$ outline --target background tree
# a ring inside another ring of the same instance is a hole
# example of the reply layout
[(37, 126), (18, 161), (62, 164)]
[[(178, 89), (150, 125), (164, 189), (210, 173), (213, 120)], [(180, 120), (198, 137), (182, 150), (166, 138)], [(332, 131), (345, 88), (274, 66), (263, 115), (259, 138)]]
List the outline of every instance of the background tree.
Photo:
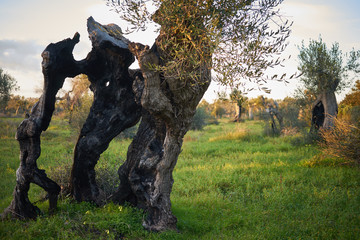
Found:
[(306, 126), (306, 124), (302, 117), (302, 115), (304, 111), (300, 100), (296, 98), (290, 97), (285, 97), (283, 100), (279, 101), (279, 112), (280, 110), (282, 117), (283, 115), (283, 121), (284, 127), (285, 127), (289, 130), (291, 127), (294, 131), (294, 132), (299, 130)]
[(66, 107), (68, 114), (68, 118), (69, 124), (79, 130), (80, 130), (87, 117), (90, 108), (92, 103), (93, 95), (89, 89), (90, 85), (88, 78), (85, 74), (80, 74), (71, 80), (72, 90), (71, 90), (65, 94), (64, 99)]
[(224, 105), (228, 102), (221, 99), (216, 99), (212, 105), (211, 104), (212, 108), (211, 115), (217, 118), (222, 118), (227, 112)]
[(248, 98), (243, 95), (241, 91), (235, 88), (234, 88), (230, 94), (230, 100), (236, 104), (238, 108), (238, 114), (236, 116), (234, 121), (240, 122), (242, 111), (243, 113), (243, 106), (247, 100)]
[(346, 65), (343, 61), (344, 56), (342, 52), (339, 48), (339, 43), (334, 43), (329, 50), (326, 45), (322, 40), (320, 36), (318, 40), (310, 40), (309, 45), (305, 47), (304, 42), (300, 48), (299, 59), (299, 70), (302, 74), (301, 81), (304, 87), (314, 94), (317, 98), (313, 105), (312, 114), (312, 129), (318, 129), (319, 127), (328, 128), (333, 126), (333, 120), (337, 114), (338, 108), (336, 100), (335, 92), (339, 92), (349, 85), (348, 74), (349, 70), (356, 70), (356, 62), (358, 55), (354, 50), (349, 55), (348, 63)]
[(9, 100), (8, 100), (6, 108), (5, 108), (8, 113), (14, 113), (16, 117), (19, 113), (25, 113), (25, 112), (29, 113), (34, 103), (31, 99), (27, 99), (23, 96), (19, 96), (17, 95), (15, 96), (11, 95)]
[(0, 109), (4, 111), (8, 101), (9, 101), (11, 93), (16, 90), (18, 90), (18, 88), (16, 80), (10, 75), (5, 72), (4, 71), (1, 67), (0, 69)]
[(360, 80), (355, 81), (355, 86), (350, 93), (346, 95), (344, 99), (340, 102), (339, 111), (341, 115), (341, 117), (351, 121), (355, 126), (356, 124), (359, 128), (360, 126)]

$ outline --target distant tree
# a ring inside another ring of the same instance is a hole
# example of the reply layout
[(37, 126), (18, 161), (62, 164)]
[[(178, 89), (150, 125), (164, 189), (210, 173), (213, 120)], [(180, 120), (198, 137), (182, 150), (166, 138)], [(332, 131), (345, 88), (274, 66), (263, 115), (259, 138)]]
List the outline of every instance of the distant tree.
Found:
[[(92, 94), (89, 89), (90, 85), (90, 82), (85, 74), (81, 74), (71, 79), (72, 89), (65, 93), (63, 97), (61, 97), (59, 105), (61, 105), (61, 107), (67, 114), (68, 120), (70, 125), (74, 125), (77, 128), (81, 128), (82, 124), (84, 123), (90, 108), (92, 101)], [(73, 120), (75, 123), (73, 124)]]
[(359, 54), (353, 50), (348, 56), (349, 56), (347, 64), (343, 62), (344, 55), (340, 49), (338, 43), (334, 43), (329, 50), (320, 37), (319, 40), (310, 40), (309, 45), (305, 46), (304, 41), (300, 47), (299, 60), (299, 70), (302, 74), (301, 81), (305, 89), (307, 89), (313, 93), (317, 98), (312, 109), (312, 131), (321, 127), (326, 128), (331, 128), (334, 123), (334, 118), (337, 114), (338, 108), (336, 100), (335, 92), (339, 92), (349, 85), (348, 74), (350, 70), (357, 71), (357, 59), (359, 58)]
[(234, 88), (230, 94), (230, 100), (236, 104), (238, 108), (238, 114), (236, 116), (234, 121), (240, 122), (242, 111), (243, 113), (243, 106), (247, 100), (248, 98), (239, 90), (235, 88)]
[(306, 124), (301, 115), (305, 112), (304, 111), (301, 104), (302, 104), (300, 100), (296, 98), (290, 97), (285, 97), (283, 100), (279, 101), (279, 109), (283, 117), (283, 121), (284, 127), (291, 128), (297, 128), (299, 129), (305, 126), (306, 126)]
[(18, 115), (20, 113), (30, 112), (30, 108), (31, 108), (30, 104), (35, 102), (29, 101), (28, 100), (28, 99), (23, 96), (19, 96), (17, 95), (15, 96), (11, 95), (11, 96), (8, 102), (7, 101), (6, 111), (9, 112), (13, 113), (16, 115)]
[(248, 99), (247, 103), (248, 113), (248, 118), (253, 121), (255, 112), (261, 111), (261, 110), (263, 107), (262, 101), (258, 101), (258, 98), (250, 98), (252, 99)]
[(358, 80), (355, 82), (355, 86), (350, 93), (346, 95), (344, 99), (342, 100), (340, 104), (343, 104), (353, 106), (360, 106), (360, 80)]
[(218, 99), (217, 100), (216, 99), (212, 105), (212, 110), (211, 115), (217, 118), (222, 118), (222, 116), (226, 114), (226, 110), (223, 105), (224, 100)]
[(339, 110), (339, 114), (340, 112), (342, 118), (349, 120), (355, 125), (360, 126), (360, 80), (356, 80), (355, 86), (350, 93), (346, 95), (344, 99), (340, 102)]
[(10, 75), (4, 72), (4, 71), (1, 67), (0, 69), (0, 109), (4, 111), (8, 101), (9, 101), (11, 94), (13, 91), (18, 90), (18, 88), (16, 80)]
[(259, 97), (262, 101), (262, 103), (266, 111), (269, 115), (271, 121), (270, 122), (271, 129), (272, 131), (272, 135), (276, 135), (280, 134), (283, 127), (283, 117), (279, 110), (279, 106), (276, 100), (266, 98), (262, 96), (259, 96)]

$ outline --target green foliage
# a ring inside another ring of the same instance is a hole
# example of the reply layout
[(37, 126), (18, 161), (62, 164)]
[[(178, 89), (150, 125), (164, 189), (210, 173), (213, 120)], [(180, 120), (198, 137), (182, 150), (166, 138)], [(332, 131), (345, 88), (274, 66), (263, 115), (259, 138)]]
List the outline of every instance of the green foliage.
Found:
[(206, 111), (205, 107), (198, 107), (194, 116), (193, 119), (190, 130), (202, 130), (203, 128), (206, 124), (206, 122), (209, 117), (209, 116)]
[[(143, 1), (135, 0), (122, 1), (112, 0), (107, 0), (107, 5), (118, 13), (120, 17), (129, 23), (130, 27), (127, 31), (145, 30), (150, 23), (155, 22), (160, 31), (160, 36), (156, 42), (165, 60), (165, 66), (161, 66), (161, 70), (165, 72), (170, 76), (174, 75), (180, 79), (192, 79), (194, 84), (202, 84), (197, 81), (203, 72), (198, 70), (205, 66), (212, 68), (217, 72), (216, 78), (222, 84), (237, 88), (241, 85), (244, 79), (251, 79), (259, 83), (265, 78), (265, 71), (268, 67), (272, 67), (282, 64), (282, 59), (273, 60), (271, 57), (283, 51), (286, 45), (286, 40), (290, 33), (291, 22), (283, 21), (277, 7), (284, 1), (280, 0), (270, 0), (266, 1), (258, 0), (242, 1), (232, 0), (199, 1), (191, 0), (187, 1), (177, 0), (147, 0)], [(284, 76), (279, 79), (283, 80)]]
[(217, 100), (213, 103), (211, 115), (217, 118), (222, 118), (223, 115), (226, 114), (226, 110), (222, 105), (222, 100)]
[(281, 114), (283, 117), (283, 124), (285, 128), (296, 128), (300, 130), (307, 126), (305, 121), (304, 120), (300, 115), (301, 111), (301, 104), (299, 100), (294, 98), (288, 97), (287, 97), (280, 101), (279, 102), (279, 110)]
[[(58, 211), (51, 216), (47, 214), (48, 202), (39, 201), (44, 194), (43, 190), (31, 185), (30, 198), (44, 213), (35, 221), (0, 221), (0, 239), (140, 239), (270, 239), (359, 239), (360, 189), (359, 169), (336, 163), (334, 159), (315, 160), (314, 156), (318, 156), (319, 152), (315, 145), (291, 144), (301, 136), (272, 137), (262, 136), (262, 121), (247, 121), (235, 124), (225, 119), (218, 125), (206, 125), (203, 131), (189, 131), (185, 138), (183, 149), (173, 175), (172, 209), (177, 218), (180, 232), (150, 233), (144, 230), (141, 224), (144, 213), (127, 205), (121, 206), (109, 203), (102, 207), (97, 207), (89, 203), (77, 203), (67, 199), (60, 199)], [(42, 154), (38, 162), (40, 168), (45, 169), (49, 176), (52, 168), (66, 168), (72, 161), (74, 143), (71, 139), (71, 130), (66, 122), (55, 118), (43, 136), (42, 145)], [(13, 138), (0, 138), (0, 173), (0, 212), (10, 204), (16, 180), (16, 170), (19, 164), (19, 149), (17, 141)], [(107, 151), (102, 154), (96, 170), (100, 176), (102, 171), (108, 171), (106, 182), (108, 187), (116, 186), (116, 182), (110, 176), (117, 175), (116, 171), (126, 158), (126, 150), (130, 142), (126, 139), (112, 141)], [(12, 119), (18, 123), (11, 125), (13, 133), (22, 119)]]
[[(339, 92), (349, 85), (348, 74), (349, 70), (355, 70), (347, 65), (345, 65), (343, 61), (344, 56), (337, 43), (334, 43), (329, 50), (320, 36), (318, 41), (314, 40), (310, 40), (309, 45), (305, 46), (303, 41), (301, 48), (299, 47), (300, 52), (298, 56), (300, 62), (298, 68), (302, 75), (301, 80), (305, 88), (316, 94), (324, 91)], [(353, 62), (357, 60), (354, 56), (349, 58), (349, 60), (353, 59)]]
[(6, 106), (8, 101), (9, 101), (12, 91), (17, 90), (18, 90), (18, 88), (16, 80), (11, 76), (5, 72), (4, 71), (1, 67), (0, 70), (0, 109), (3, 111)]

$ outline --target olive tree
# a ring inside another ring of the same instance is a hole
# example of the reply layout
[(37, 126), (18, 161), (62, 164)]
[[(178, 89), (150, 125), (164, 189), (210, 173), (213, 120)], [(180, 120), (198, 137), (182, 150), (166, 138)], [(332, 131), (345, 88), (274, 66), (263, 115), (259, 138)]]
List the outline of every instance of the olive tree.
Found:
[(299, 48), (300, 52), (298, 56), (299, 60), (299, 66), (298, 68), (302, 75), (300, 79), (304, 87), (317, 97), (317, 98), (312, 107), (312, 118), (311, 131), (321, 127), (326, 128), (331, 128), (334, 124), (334, 119), (337, 115), (338, 108), (335, 94), (340, 92), (349, 85), (349, 71), (353, 70), (358, 71), (357, 61), (359, 54), (353, 50), (353, 51), (346, 56), (349, 56), (347, 63), (344, 62), (344, 57), (346, 57), (339, 48), (339, 44), (337, 43), (332, 44), (331, 48), (327, 48), (320, 36), (319, 40), (310, 40), (308, 47), (303, 42), (301, 47)]
[[(278, 7), (282, 0), (210, 0), (206, 1), (184, 0), (159, 0), (147, 1), (135, 0), (121, 1), (110, 0), (106, 2), (115, 9), (123, 19), (130, 23), (130, 30), (145, 29), (150, 20), (157, 23), (159, 34), (152, 47), (129, 41), (122, 34), (121, 28), (113, 24), (101, 25), (92, 18), (88, 18), (88, 31), (93, 47), (86, 58), (80, 61), (74, 60), (72, 53), (74, 46), (79, 42), (80, 34), (75, 34), (73, 38), (49, 45), (42, 54), (43, 58), (44, 89), (43, 94), (28, 118), (23, 121), (17, 132), (22, 158), (18, 173), (17, 184), (14, 191), (14, 199), (5, 212), (13, 216), (36, 217), (38, 210), (30, 202), (27, 195), (31, 183), (35, 183), (44, 188), (49, 194), (51, 212), (55, 208), (60, 188), (55, 182), (47, 178), (45, 172), (37, 168), (36, 161), (40, 154), (40, 134), (47, 129), (53, 113), (56, 93), (62, 86), (66, 77), (74, 77), (82, 73), (88, 76), (94, 99), (90, 112), (82, 128), (74, 150), (74, 159), (71, 175), (71, 190), (74, 198), (78, 201), (90, 201), (101, 205), (103, 201), (101, 192), (97, 186), (94, 169), (100, 156), (107, 148), (111, 140), (124, 130), (133, 126), (141, 119), (136, 135), (128, 148), (127, 159), (118, 171), (120, 182), (118, 189), (111, 197), (113, 201), (121, 204), (127, 202), (145, 210), (147, 214), (142, 225), (147, 229), (153, 231), (176, 229), (177, 218), (172, 214), (170, 198), (173, 182), (172, 173), (180, 154), (184, 135), (189, 129), (198, 104), (212, 80), (211, 71), (216, 72), (215, 78), (223, 84), (236, 88), (246, 79), (260, 83), (268, 78), (265, 73), (266, 69), (281, 64), (282, 59), (272, 59), (273, 55), (281, 53), (285, 47), (291, 24), (281, 18)], [(136, 56), (141, 69), (129, 71), (129, 67)]]
[(231, 91), (230, 96), (230, 100), (237, 105), (238, 109), (238, 113), (235, 117), (235, 122), (240, 122), (241, 118), (241, 115), (243, 111), (243, 106), (245, 102), (246, 102), (248, 98), (239, 90), (235, 88)]
[(146, 229), (157, 231), (176, 228), (176, 218), (171, 211), (170, 195), (173, 183), (172, 173), (180, 153), (184, 135), (190, 127), (197, 106), (212, 80), (211, 71), (215, 72), (215, 79), (225, 85), (237, 88), (246, 80), (260, 82), (267, 79), (265, 72), (267, 68), (281, 64), (282, 60), (271, 58), (276, 54), (281, 53), (286, 45), (286, 40), (290, 33), (290, 23), (282, 19), (278, 7), (282, 0), (163, 0), (144, 1), (134, 0), (123, 1), (117, 0), (106, 1), (120, 16), (129, 23), (129, 31), (146, 29), (149, 22), (156, 22), (159, 33), (152, 48), (138, 43), (129, 43), (129, 49), (137, 58), (143, 78), (135, 80), (136, 90), (140, 90), (138, 96), (138, 102), (143, 109), (142, 118), (137, 135), (129, 148), (126, 162), (119, 168), (120, 187), (112, 200), (120, 202), (128, 201), (146, 210), (147, 216), (143, 224)]

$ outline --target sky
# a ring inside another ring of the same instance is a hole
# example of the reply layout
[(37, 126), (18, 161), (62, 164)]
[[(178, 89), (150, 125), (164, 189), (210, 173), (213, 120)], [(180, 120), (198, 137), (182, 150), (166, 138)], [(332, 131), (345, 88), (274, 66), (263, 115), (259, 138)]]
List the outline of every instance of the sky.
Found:
[[(29, 97), (37, 97), (41, 94), (38, 90), (42, 88), (43, 80), (41, 69), (41, 54), (48, 44), (57, 42), (73, 36), (75, 32), (80, 32), (80, 42), (75, 46), (74, 57), (78, 60), (83, 59), (91, 49), (91, 44), (88, 38), (86, 27), (86, 21), (89, 15), (102, 24), (114, 23), (125, 29), (126, 25), (115, 12), (110, 11), (103, 0), (64, 0), (60, 1), (50, 0), (0, 0), (0, 67), (17, 80), (20, 90), (13, 94)], [(338, 42), (342, 51), (347, 52), (354, 48), (360, 50), (360, 0), (284, 0), (280, 8), (282, 15), (293, 22), (292, 32), (288, 40), (288, 47), (282, 56), (286, 57), (291, 55), (290, 59), (284, 62), (284, 68), (275, 71), (285, 72), (290, 75), (296, 72), (298, 63), (297, 56), (299, 52), (298, 47), (303, 40), (307, 44), (310, 39), (317, 40), (321, 36), (324, 42), (330, 47), (334, 42)], [(267, 86), (272, 90), (271, 94), (255, 91), (248, 93), (249, 98), (262, 94), (275, 99), (281, 99), (287, 96), (292, 96), (295, 89), (299, 84), (297, 79), (293, 79), (287, 84), (276, 82), (269, 82)], [(126, 36), (132, 41), (140, 42), (151, 46), (157, 34), (150, 30)], [(224, 89), (213, 82), (203, 98), (210, 102), (217, 97), (216, 92)], [(68, 80), (64, 85), (64, 89), (70, 89)], [(338, 99), (342, 99), (346, 92), (338, 96)]]

